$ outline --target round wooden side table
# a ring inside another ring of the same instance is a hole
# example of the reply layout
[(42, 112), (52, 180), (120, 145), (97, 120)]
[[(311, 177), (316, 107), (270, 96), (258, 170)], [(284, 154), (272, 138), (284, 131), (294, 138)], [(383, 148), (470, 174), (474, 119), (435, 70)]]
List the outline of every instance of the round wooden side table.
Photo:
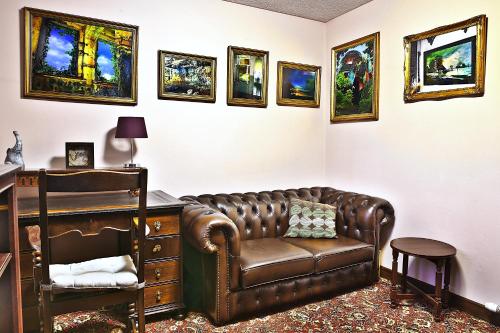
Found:
[[(392, 274), (392, 283), (390, 296), (391, 302), (391, 307), (395, 307), (405, 300), (414, 300), (417, 296), (421, 296), (432, 307), (435, 320), (440, 322), (441, 318), (441, 310), (448, 307), (449, 303), (449, 286), (450, 280), (451, 260), (456, 254), (456, 249), (451, 245), (446, 243), (431, 239), (407, 237), (395, 239), (391, 241), (390, 245), (393, 251)], [(432, 262), (436, 265), (436, 271), (435, 294), (430, 294), (426, 293), (408, 281), (407, 282), (408, 264), (408, 259), (409, 255), (426, 259)], [(398, 285), (398, 259), (399, 253), (403, 253), (403, 269), (400, 288)], [(444, 287), (442, 290), (443, 274), (443, 265), (444, 267)], [(407, 292), (409, 286), (415, 293)]]

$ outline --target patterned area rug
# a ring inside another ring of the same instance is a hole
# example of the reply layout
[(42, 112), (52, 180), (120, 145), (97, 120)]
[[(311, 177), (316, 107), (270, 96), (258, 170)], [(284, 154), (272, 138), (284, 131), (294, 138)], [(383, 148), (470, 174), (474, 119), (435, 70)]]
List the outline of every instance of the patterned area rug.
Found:
[[(420, 303), (410, 306), (400, 306), (395, 309), (390, 308), (389, 294), (390, 284), (388, 280), (383, 279), (375, 285), (328, 300), (310, 304), (284, 312), (220, 327), (214, 327), (204, 315), (196, 313), (190, 313), (184, 321), (166, 320), (148, 323), (146, 329), (148, 333), (203, 333), (207, 332), (226, 333), (234, 332), (241, 333), (253, 333), (324, 332), (388, 332), (411, 333), (417, 332), (448, 333), (462, 332), (471, 333), (500, 333), (500, 328), (460, 311), (452, 309), (444, 312), (444, 320), (438, 323), (434, 322), (432, 315), (427, 307)], [(80, 330), (72, 332), (84, 332)]]

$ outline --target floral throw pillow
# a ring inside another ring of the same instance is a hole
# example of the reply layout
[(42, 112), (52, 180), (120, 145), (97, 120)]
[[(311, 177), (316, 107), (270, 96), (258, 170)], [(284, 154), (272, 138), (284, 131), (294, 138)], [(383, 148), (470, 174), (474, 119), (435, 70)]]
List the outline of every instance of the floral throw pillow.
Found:
[(290, 201), (289, 227), (283, 237), (304, 238), (337, 238), (335, 226), (336, 207), (330, 205), (311, 202), (293, 198)]

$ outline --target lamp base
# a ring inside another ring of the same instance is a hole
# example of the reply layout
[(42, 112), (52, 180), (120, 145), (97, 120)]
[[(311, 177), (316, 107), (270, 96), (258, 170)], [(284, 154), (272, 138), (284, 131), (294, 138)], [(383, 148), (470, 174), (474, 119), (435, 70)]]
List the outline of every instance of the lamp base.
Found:
[(125, 163), (124, 166), (124, 168), (135, 168), (140, 167), (140, 165), (136, 163)]

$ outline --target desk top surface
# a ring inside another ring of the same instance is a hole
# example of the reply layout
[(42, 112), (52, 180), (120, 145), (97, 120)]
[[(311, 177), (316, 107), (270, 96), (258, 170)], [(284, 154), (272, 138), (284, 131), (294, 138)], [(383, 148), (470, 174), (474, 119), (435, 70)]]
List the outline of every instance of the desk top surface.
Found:
[[(68, 215), (94, 213), (137, 210), (138, 204), (138, 197), (135, 197), (126, 192), (118, 193), (91, 193), (67, 195), (52, 195), (48, 197), (49, 216)], [(159, 190), (148, 192), (147, 201), (147, 206), (148, 210), (162, 209), (167, 208), (177, 208), (185, 206), (185, 202), (175, 198), (168, 194)], [(19, 219), (37, 218), (39, 216), (38, 197), (18, 198), (18, 213)]]
[(0, 177), (1, 177), (8, 174), (16, 172), (21, 167), (18, 165), (4, 164), (0, 164)]

